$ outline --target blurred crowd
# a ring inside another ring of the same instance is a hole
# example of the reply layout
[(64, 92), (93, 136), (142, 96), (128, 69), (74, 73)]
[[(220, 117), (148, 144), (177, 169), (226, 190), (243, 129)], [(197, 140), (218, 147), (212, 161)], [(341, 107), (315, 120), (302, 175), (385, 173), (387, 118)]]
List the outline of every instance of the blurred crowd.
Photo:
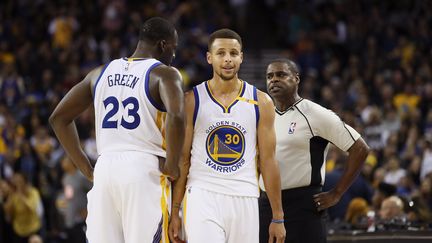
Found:
[[(179, 33), (179, 44), (174, 64), (182, 73), (187, 88), (210, 77), (210, 68), (205, 59), (208, 34), (219, 28), (230, 27), (242, 33), (247, 52), (270, 48), (280, 49), (281, 55), (291, 58), (301, 66), (301, 95), (335, 111), (342, 119), (360, 132), (372, 150), (367, 158), (361, 174), (337, 206), (329, 210), (329, 225), (335, 229), (376, 231), (394, 229), (428, 229), (431, 225), (432, 195), (432, 58), (432, 7), (429, 1), (376, 1), (368, 0), (354, 1), (333, 0), (284, 1), (280, 0), (250, 1), (246, 0), (212, 1), (186, 0), (146, 1), (106, 0), (91, 1), (73, 0), (58, 1), (38, 0), (0, 1), (0, 242), (49, 242), (83, 242), (86, 212), (86, 192), (92, 187), (66, 157), (47, 123), (48, 117), (64, 94), (85, 76), (88, 71), (115, 58), (126, 57), (132, 53), (138, 40), (138, 28), (142, 21), (153, 16), (164, 16), (175, 23)], [(97, 159), (94, 129), (93, 110), (90, 109), (76, 120), (83, 147), (93, 162)], [(325, 188), (331, 188), (340, 176), (344, 166), (345, 154), (331, 148), (328, 156)], [(252, 83), (261, 84), (266, 80), (247, 80)], [(254, 40), (258, 34), (263, 41)], [(261, 20), (265, 25), (254, 25)]]

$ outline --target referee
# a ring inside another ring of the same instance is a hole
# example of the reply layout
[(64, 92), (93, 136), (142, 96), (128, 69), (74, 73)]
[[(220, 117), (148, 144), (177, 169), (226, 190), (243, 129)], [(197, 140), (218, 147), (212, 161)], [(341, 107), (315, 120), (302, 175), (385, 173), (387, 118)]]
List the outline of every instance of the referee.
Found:
[[(298, 85), (300, 81), (298, 67), (293, 61), (286, 59), (278, 59), (273, 61), (268, 65), (266, 75), (268, 92), (273, 99), (276, 107), (275, 127), (276, 131), (276, 158), (280, 165), (283, 211), (285, 215), (284, 222), (277, 219), (278, 223), (284, 223), (286, 230), (286, 242), (295, 243), (313, 243), (326, 242), (326, 230), (324, 218), (324, 210), (336, 204), (358, 174), (368, 153), (368, 147), (358, 132), (344, 122), (333, 112), (309, 100), (301, 98), (298, 93)], [(322, 192), (325, 174), (325, 161), (328, 149), (330, 143), (349, 153), (347, 165), (340, 179), (334, 188), (327, 192)], [(268, 224), (273, 220), (270, 204), (260, 177), (260, 186), (263, 191), (259, 200), (260, 218), (260, 243), (268, 243)]]

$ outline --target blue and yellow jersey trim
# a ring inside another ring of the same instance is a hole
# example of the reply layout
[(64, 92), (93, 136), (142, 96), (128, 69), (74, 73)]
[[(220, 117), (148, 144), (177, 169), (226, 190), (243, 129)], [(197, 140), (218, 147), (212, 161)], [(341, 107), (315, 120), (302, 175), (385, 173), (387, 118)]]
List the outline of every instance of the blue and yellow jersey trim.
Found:
[(165, 175), (161, 175), (160, 178), (161, 194), (160, 203), (162, 215), (156, 231), (153, 237), (153, 239), (152, 243), (169, 243), (168, 229), (169, 219), (169, 203), (168, 203), (170, 196), (170, 183)]
[(166, 150), (165, 130), (165, 124), (166, 116), (166, 112), (162, 112), (158, 110), (157, 109), (156, 116), (156, 123), (157, 127), (161, 133), (162, 137), (162, 143), (161, 145), (163, 150)]
[(168, 229), (169, 223), (169, 210), (168, 206), (169, 206), (168, 202), (168, 198), (170, 198), (170, 183), (167, 178), (166, 176), (161, 176), (160, 179), (161, 187), (162, 191), (161, 202), (161, 206), (163, 218), (163, 222), (162, 224), (163, 230), (162, 237), (160, 242), (163, 243), (169, 243)]
[(93, 100), (96, 96), (96, 89), (99, 82), (107, 67), (108, 67), (111, 62), (109, 62), (105, 64), (101, 70), (101, 71), (94, 85), (93, 90)]
[(129, 62), (138, 61), (146, 60), (150, 58), (127, 58), (125, 57), (121, 59), (125, 60)]
[(207, 81), (206, 83), (205, 81), (205, 86), (210, 98), (212, 99), (214, 103), (215, 103), (222, 108), (224, 114), (225, 113), (230, 113), (231, 108), (242, 98), (244, 98), (241, 96), (243, 96), (246, 89), (246, 83), (243, 81), (242, 80), (241, 88), (238, 95), (231, 104), (226, 107), (223, 104), (223, 103), (218, 100), (213, 94), (210, 88), (208, 83), (210, 81)]
[(254, 100), (249, 99), (242, 97), (237, 97), (236, 99), (239, 101), (241, 101), (249, 103), (254, 105), (258, 105), (258, 102)]

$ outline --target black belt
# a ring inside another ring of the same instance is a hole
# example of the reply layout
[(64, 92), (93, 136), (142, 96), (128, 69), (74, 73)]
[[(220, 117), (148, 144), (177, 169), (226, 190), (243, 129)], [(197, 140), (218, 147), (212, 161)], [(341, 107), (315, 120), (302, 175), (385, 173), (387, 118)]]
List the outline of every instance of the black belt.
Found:
[[(289, 189), (282, 190), (282, 198), (284, 199), (301, 198), (299, 197), (311, 196), (318, 193), (322, 192), (322, 186), (304, 186), (306, 187), (301, 187)], [(268, 199), (267, 193), (265, 191), (261, 191), (261, 196), (262, 198), (266, 198)]]

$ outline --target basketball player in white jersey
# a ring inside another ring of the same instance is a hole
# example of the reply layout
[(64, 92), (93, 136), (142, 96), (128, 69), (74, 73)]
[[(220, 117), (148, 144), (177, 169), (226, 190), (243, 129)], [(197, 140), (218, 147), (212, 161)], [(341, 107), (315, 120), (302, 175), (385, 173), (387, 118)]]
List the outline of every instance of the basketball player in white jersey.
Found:
[[(275, 114), (275, 128), (277, 132), (276, 139), (276, 158), (280, 166), (283, 210), (285, 214), (285, 227), (287, 232), (286, 243), (325, 243), (327, 234), (325, 224), (325, 214), (324, 210), (336, 204), (357, 176), (368, 153), (368, 147), (358, 132), (346, 124), (333, 112), (307, 99), (301, 98), (298, 93), (298, 86), (300, 82), (299, 70), (296, 64), (288, 59), (275, 59), (268, 65), (266, 73), (268, 90), (276, 105)], [(347, 165), (342, 177), (334, 188), (327, 192), (322, 192), (325, 172), (325, 162), (330, 142), (348, 154)], [(272, 212), (268, 198), (267, 186), (261, 184), (263, 191), (259, 200), (260, 216), (260, 222), (262, 226), (268, 224), (272, 218)], [(268, 233), (266, 228), (260, 226), (260, 243), (267, 243)]]
[(178, 71), (170, 66), (177, 44), (177, 34), (173, 25), (162, 18), (152, 18), (145, 22), (140, 29), (140, 39), (132, 57), (117, 59), (92, 71), (63, 98), (50, 117), (50, 123), (67, 154), (89, 180), (93, 180), (93, 169), (87, 157), (80, 146), (79, 139), (73, 120), (93, 103), (95, 110), (95, 123), (97, 146), (99, 156), (94, 171), (94, 186), (88, 194), (87, 238), (90, 243), (126, 243), (149, 242), (168, 242), (168, 202), (169, 186), (167, 176), (177, 178), (179, 171), (178, 164), (183, 144), (184, 126), (182, 79)]
[(281, 202), (279, 169), (274, 157), (275, 143), (273, 103), (268, 96), (251, 85), (238, 78), (238, 72), (243, 58), (241, 37), (235, 32), (228, 29), (221, 29), (210, 35), (207, 56), (207, 60), (213, 69), (213, 78), (193, 88), (193, 92), (186, 93), (186, 132), (183, 161), (180, 171), (180, 178), (175, 182), (170, 229), (170, 239), (174, 242), (181, 242), (179, 233), (181, 224), (179, 213), (180, 206), (183, 200), (183, 217), (187, 243), (251, 243), (258, 242), (259, 223), (258, 202), (259, 193), (257, 168), (258, 163), (266, 185), (273, 210), (273, 219), (269, 226), (269, 242), (283, 242), (285, 235)]

